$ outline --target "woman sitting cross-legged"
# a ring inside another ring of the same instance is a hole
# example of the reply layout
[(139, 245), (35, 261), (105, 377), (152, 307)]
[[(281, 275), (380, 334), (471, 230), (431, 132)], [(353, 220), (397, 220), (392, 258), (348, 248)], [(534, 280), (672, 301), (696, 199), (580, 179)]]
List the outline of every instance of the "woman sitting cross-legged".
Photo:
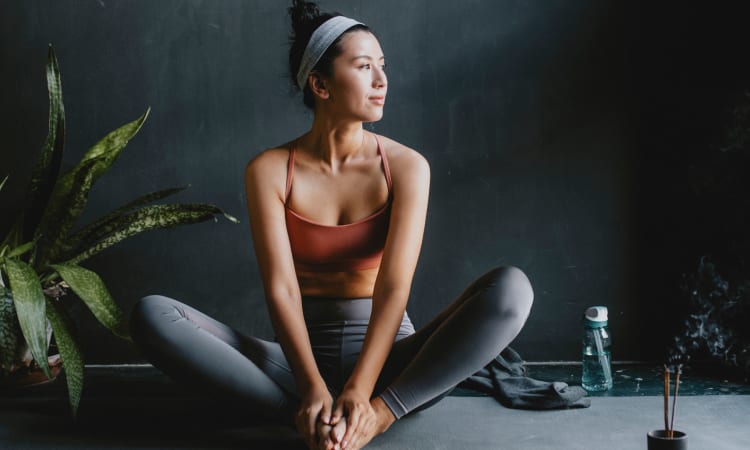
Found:
[(435, 404), (461, 382), (487, 364), (517, 336), (528, 317), (533, 298), (532, 286), (522, 271), (514, 267), (496, 267), (477, 277), (458, 297), (428, 323), (415, 331), (406, 310), (423, 237), (428, 201), (430, 174), (428, 162), (416, 151), (386, 137), (363, 130), (363, 123), (381, 120), (388, 87), (383, 51), (373, 31), (365, 25), (342, 15), (323, 14), (310, 2), (295, 1), (291, 9), (293, 40), (290, 52), (290, 71), (314, 117), (310, 130), (285, 144), (259, 153), (246, 166), (247, 203), (253, 239), (268, 308), (278, 343), (247, 336), (174, 299), (155, 295), (140, 299), (132, 313), (131, 328), (133, 338), (151, 362), (172, 377), (211, 386), (245, 403), (248, 408), (296, 427), (310, 449), (359, 449), (402, 417)]

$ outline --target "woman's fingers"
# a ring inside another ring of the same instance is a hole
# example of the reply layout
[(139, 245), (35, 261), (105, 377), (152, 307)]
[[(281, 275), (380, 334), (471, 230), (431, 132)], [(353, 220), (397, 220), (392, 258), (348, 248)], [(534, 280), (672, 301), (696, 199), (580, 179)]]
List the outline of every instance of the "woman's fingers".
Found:
[(344, 405), (341, 403), (337, 402), (336, 406), (333, 411), (331, 419), (330, 424), (335, 425), (343, 418), (344, 414)]
[(366, 443), (367, 439), (364, 439), (364, 435), (372, 431), (370, 428), (374, 426), (374, 422), (365, 414), (360, 421), (357, 432), (353, 434), (349, 440), (345, 440), (345, 446), (342, 442), (342, 449), (347, 450), (359, 450), (361, 447), (361, 445)]
[(317, 431), (317, 435), (318, 449), (323, 450), (334, 450), (334, 443), (331, 437), (331, 434), (333, 427), (318, 420)]
[(347, 419), (344, 417), (334, 426), (331, 432), (333, 437), (333, 442), (340, 443), (346, 431), (347, 427)]
[(356, 450), (365, 445), (376, 434), (377, 418), (374, 410), (369, 405), (359, 405), (355, 409), (356, 413), (352, 415), (356, 418), (356, 425), (351, 425), (347, 430), (342, 442), (342, 449), (347, 450)]
[[(319, 426), (323, 424), (330, 426), (327, 422), (331, 422), (329, 418), (333, 400), (328, 389), (323, 386), (312, 388), (303, 395), (295, 417), (295, 424), (301, 437), (310, 449), (319, 450), (325, 448), (325, 438), (328, 437), (320, 433)], [(327, 418), (326, 423), (321, 419)]]
[(329, 425), (332, 425), (331, 421), (332, 399), (323, 402), (322, 408), (319, 413), (319, 417), (322, 422)]
[(360, 422), (361, 418), (361, 408), (354, 407), (349, 411), (349, 415), (347, 417), (347, 429), (345, 433), (341, 442), (342, 444), (342, 448), (347, 449), (353, 438), (359, 431)]
[[(344, 436), (349, 430), (352, 424), (351, 411), (349, 411), (348, 405), (342, 400), (337, 400), (332, 416), (331, 423), (335, 428), (336, 431), (333, 434), (334, 443), (341, 445), (344, 437)], [(337, 426), (343, 422), (341, 421), (346, 421), (345, 427)]]

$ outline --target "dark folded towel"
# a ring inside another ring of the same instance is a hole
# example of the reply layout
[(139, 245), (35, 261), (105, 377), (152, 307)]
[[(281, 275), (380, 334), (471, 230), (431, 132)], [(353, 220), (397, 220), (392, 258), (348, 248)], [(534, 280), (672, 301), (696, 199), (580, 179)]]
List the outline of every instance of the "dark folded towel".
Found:
[(458, 385), (459, 388), (479, 391), (492, 396), (504, 406), (511, 408), (539, 410), (548, 409), (571, 408), (584, 408), (590, 406), (590, 399), (586, 398), (586, 391), (578, 386), (569, 386), (565, 383), (557, 381), (553, 382), (540, 381), (526, 376), (526, 369), (519, 354), (513, 348), (508, 347), (482, 369)]

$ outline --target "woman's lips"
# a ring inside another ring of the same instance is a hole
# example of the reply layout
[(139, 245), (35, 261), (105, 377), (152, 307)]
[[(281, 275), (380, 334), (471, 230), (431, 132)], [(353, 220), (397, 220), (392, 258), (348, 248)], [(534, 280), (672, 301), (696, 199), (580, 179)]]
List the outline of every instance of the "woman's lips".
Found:
[(378, 105), (384, 105), (385, 101), (385, 96), (372, 96), (368, 99), (372, 102)]

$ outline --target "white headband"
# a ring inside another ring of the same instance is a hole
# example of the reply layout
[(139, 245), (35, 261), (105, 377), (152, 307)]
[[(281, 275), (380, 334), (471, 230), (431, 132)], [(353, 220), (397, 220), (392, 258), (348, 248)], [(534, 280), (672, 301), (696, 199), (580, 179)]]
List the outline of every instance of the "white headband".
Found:
[(300, 89), (304, 89), (309, 74), (325, 52), (336, 39), (347, 30), (356, 25), (365, 25), (355, 20), (344, 16), (335, 16), (321, 24), (313, 33), (306, 47), (302, 57), (299, 70), (297, 74), (297, 83)]

